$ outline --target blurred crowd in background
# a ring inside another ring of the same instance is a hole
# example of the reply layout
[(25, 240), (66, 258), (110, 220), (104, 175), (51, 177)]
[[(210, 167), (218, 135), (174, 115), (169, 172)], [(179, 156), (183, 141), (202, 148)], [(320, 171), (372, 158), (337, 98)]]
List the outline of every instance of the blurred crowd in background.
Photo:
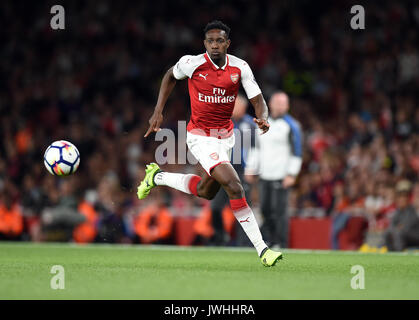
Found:
[[(211, 228), (203, 227), (210, 219), (207, 201), (164, 188), (156, 188), (145, 202), (136, 199), (136, 189), (144, 174), (144, 165), (154, 160), (154, 151), (158, 144), (153, 138), (143, 139), (157, 96), (162, 75), (183, 55), (203, 53), (203, 28), (210, 20), (219, 19), (231, 27), (231, 46), (228, 52), (248, 61), (267, 101), (274, 91), (283, 89), (290, 97), (290, 113), (301, 122), (304, 134), (304, 166), (290, 197), (290, 215), (305, 217), (361, 216), (368, 223), (362, 238), (366, 243), (389, 227), (392, 217), (397, 210), (395, 186), (402, 181), (412, 207), (419, 213), (419, 4), (414, 1), (383, 1), (365, 4), (366, 30), (352, 30), (350, 26), (352, 1), (231, 1), (220, 3), (214, 0), (198, 1), (156, 1), (64, 1), (67, 29), (54, 31), (50, 27), (52, 1), (0, 2), (0, 19), (4, 27), (0, 31), (0, 238), (39, 241), (54, 241), (148, 243), (173, 243), (174, 216), (198, 216), (194, 229), (205, 238), (211, 238)], [(43, 166), (43, 153), (49, 144), (60, 139), (71, 141), (80, 151), (81, 163), (77, 173), (67, 178), (55, 178)], [(188, 120), (190, 113), (186, 81), (178, 83), (164, 110), (164, 127), (177, 131), (178, 120)], [(183, 165), (162, 165), (163, 169), (178, 172), (201, 172), (199, 166)], [(252, 206), (258, 207), (257, 191), (252, 194)]]

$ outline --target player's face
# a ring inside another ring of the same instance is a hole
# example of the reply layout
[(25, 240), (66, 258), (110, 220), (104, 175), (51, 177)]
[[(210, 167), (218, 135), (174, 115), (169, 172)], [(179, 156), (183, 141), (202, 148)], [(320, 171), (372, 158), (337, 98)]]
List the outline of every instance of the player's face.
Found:
[(226, 34), (224, 30), (214, 29), (208, 31), (205, 35), (204, 45), (210, 57), (214, 62), (219, 61), (225, 57), (228, 48), (230, 44), (230, 40), (228, 39)]

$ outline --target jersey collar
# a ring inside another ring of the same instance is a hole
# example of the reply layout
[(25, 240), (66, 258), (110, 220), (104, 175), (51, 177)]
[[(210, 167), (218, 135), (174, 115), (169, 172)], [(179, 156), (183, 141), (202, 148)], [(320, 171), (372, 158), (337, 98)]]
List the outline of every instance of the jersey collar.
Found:
[(229, 60), (227, 53), (226, 56), (226, 60), (224, 66), (220, 68), (219, 66), (212, 61), (207, 51), (204, 55), (205, 59), (212, 65), (213, 69), (218, 70), (220, 69), (225, 70), (226, 66), (227, 67)]

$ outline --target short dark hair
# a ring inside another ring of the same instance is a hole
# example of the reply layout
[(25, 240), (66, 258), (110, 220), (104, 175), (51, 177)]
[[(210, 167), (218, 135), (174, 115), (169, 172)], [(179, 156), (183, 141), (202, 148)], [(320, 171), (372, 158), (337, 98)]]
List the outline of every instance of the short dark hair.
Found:
[(204, 29), (204, 35), (209, 31), (215, 29), (217, 29), (224, 30), (227, 36), (227, 40), (229, 37), (230, 33), (230, 29), (227, 25), (222, 22), (218, 20), (214, 20), (214, 21), (208, 23)]

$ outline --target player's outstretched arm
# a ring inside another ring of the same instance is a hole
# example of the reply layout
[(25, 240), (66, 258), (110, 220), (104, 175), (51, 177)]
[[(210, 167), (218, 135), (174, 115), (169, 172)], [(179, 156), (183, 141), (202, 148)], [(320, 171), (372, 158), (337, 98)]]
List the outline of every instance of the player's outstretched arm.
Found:
[(173, 67), (167, 71), (162, 80), (159, 92), (157, 104), (156, 105), (153, 114), (149, 120), (149, 127), (144, 137), (147, 137), (152, 131), (156, 132), (160, 130), (160, 126), (163, 120), (163, 116), (162, 113), (167, 100), (173, 89), (177, 81), (173, 74)]
[(262, 94), (260, 94), (250, 99), (250, 101), (253, 106), (255, 110), (256, 118), (253, 119), (254, 121), (262, 131), (262, 134), (266, 133), (269, 129), (270, 125), (268, 122), (268, 108)]

